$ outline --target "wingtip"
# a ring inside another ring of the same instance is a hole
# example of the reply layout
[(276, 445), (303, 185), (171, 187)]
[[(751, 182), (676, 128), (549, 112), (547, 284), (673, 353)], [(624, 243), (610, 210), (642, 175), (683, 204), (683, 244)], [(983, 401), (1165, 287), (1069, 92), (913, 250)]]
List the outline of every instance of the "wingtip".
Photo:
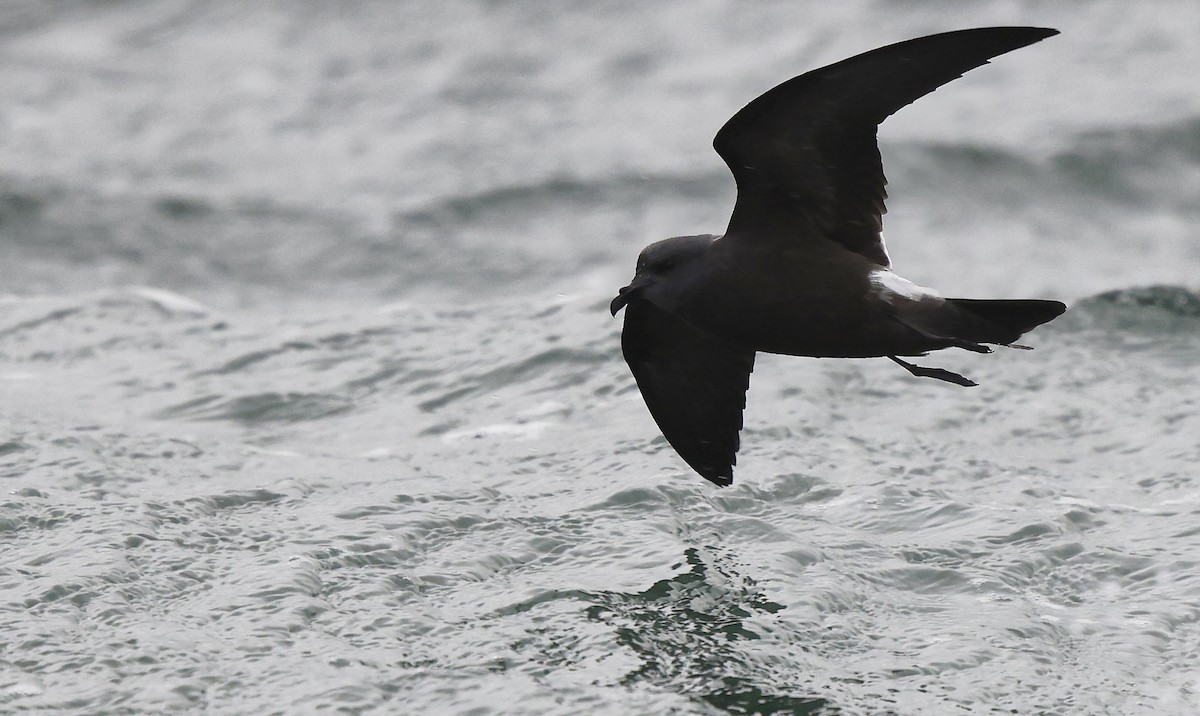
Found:
[(1060, 34), (1059, 30), (1053, 28), (1036, 26), (1018, 26), (1011, 28), (1038, 34), (1044, 37), (1049, 37), (1055, 35)]
[(1036, 34), (1043, 37), (1047, 37), (1060, 34), (1059, 30), (1053, 28), (1037, 26), (991, 26), (964, 30), (964, 32), (983, 31), (993, 31), (1020, 32), (1030, 34)]
[(720, 487), (727, 487), (733, 484), (733, 480), (732, 467), (712, 469), (711, 467), (699, 467), (691, 465), (694, 471), (706, 480)]
[(726, 476), (715, 476), (703, 475), (703, 477), (713, 483), (717, 486), (722, 488), (727, 487), (732, 485), (733, 481), (732, 475)]
[(1060, 33), (1058, 29), (1032, 26), (987, 26), (950, 31), (903, 41), (887, 47), (904, 46), (919, 42), (942, 39), (964, 40), (969, 45), (991, 46), (995, 52), (980, 64), (989, 64), (995, 57), (1036, 43)]
[(1034, 37), (1030, 44), (1061, 34), (1059, 30), (1053, 28), (1039, 27), (1030, 27), (1029, 29)]
[(964, 38), (973, 36), (983, 42), (997, 42), (1008, 48), (994, 55), (990, 60), (1001, 54), (1034, 44), (1050, 37), (1060, 34), (1059, 30), (1053, 28), (1030, 26), (996, 26), (992, 27), (983, 27), (943, 33), (943, 35), (957, 35)]
[(1019, 31), (1024, 34), (1028, 39), (1024, 46), (1030, 45), (1053, 36), (1060, 34), (1059, 30), (1053, 28), (1029, 26), (1024, 27), (996, 28), (1013, 31)]

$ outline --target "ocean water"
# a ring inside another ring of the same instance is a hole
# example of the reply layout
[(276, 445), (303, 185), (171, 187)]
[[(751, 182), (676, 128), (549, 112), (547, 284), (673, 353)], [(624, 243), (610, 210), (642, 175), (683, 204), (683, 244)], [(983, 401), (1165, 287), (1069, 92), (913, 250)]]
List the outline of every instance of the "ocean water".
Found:
[[(1200, 368), (1200, 5), (1189, 1), (732, 3), (518, 2), (12, 2), (0, 6), (0, 507), (0, 713), (845, 714), (1195, 714), (1200, 708)], [(885, 230), (898, 272), (951, 296), (1061, 298), (1069, 313), (1026, 338), (1036, 351), (943, 352), (927, 360), (978, 380), (974, 390), (913, 378), (885, 360), (836, 361), (760, 356), (752, 381), (736, 485), (720, 490), (691, 473), (660, 437), (619, 354), (619, 327), (606, 308), (645, 243), (672, 235), (722, 231), (735, 191), (710, 139), (732, 112), (778, 81), (869, 48), (931, 32), (992, 24), (1051, 25), (1063, 34), (1001, 58), (891, 117), (880, 136), (891, 195)]]

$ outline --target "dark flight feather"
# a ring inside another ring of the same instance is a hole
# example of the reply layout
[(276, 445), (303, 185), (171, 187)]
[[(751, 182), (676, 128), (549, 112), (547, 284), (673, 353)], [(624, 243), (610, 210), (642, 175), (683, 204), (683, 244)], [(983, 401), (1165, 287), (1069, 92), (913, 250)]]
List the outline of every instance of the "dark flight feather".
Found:
[[(994, 57), (1057, 34), (1053, 29), (1025, 27), (994, 27), (950, 32), (914, 39), (879, 48), (793, 78), (764, 93), (735, 114), (716, 135), (713, 146), (730, 167), (738, 185), (738, 199), (726, 234), (733, 240), (778, 240), (793, 236), (824, 236), (882, 265), (891, 265), (881, 238), (886, 184), (876, 138), (878, 125), (889, 115)], [(816, 231), (796, 231), (795, 225), (805, 221)]]
[(740, 442), (739, 434), (755, 353), (734, 348), (646, 301), (636, 300), (627, 305), (622, 336), (622, 351), (650, 411), (669, 443), (688, 464), (705, 478), (721, 486), (732, 484), (732, 470)]

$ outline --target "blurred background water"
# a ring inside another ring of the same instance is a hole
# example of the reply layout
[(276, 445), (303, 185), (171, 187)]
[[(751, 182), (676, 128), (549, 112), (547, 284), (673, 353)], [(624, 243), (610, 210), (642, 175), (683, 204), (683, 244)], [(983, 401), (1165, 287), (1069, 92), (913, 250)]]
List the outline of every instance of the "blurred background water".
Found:
[[(1193, 2), (694, 2), (261, 2), (8, 0), (0, 15), (0, 712), (415, 713), (898, 713), (1195, 714), (1200, 707), (1200, 394), (1196, 358), (1200, 345), (1200, 6)], [(1050, 25), (1064, 34), (998, 59), (889, 119), (880, 136), (891, 196), (885, 228), (897, 270), (950, 296), (1060, 298), (1071, 312), (1028, 338), (1037, 351), (937, 357), (983, 384), (972, 391), (912, 378), (887, 362), (761, 358), (753, 379), (737, 485), (720, 491), (688, 471), (659, 436), (618, 353), (619, 324), (605, 309), (644, 244), (666, 236), (723, 230), (735, 191), (710, 138), (742, 104), (785, 78), (879, 45), (938, 31), (994, 24)]]

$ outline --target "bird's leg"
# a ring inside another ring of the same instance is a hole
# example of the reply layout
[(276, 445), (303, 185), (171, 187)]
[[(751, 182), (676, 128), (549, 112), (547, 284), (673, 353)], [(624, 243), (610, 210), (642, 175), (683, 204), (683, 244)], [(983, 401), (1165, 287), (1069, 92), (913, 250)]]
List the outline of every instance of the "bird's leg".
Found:
[(959, 374), (943, 369), (918, 366), (907, 362), (895, 356), (886, 356), (891, 360), (907, 370), (912, 375), (918, 377), (927, 377), (966, 387), (972, 387), (978, 384)]
[(985, 354), (992, 353), (992, 349), (979, 343), (954, 337), (938, 335), (925, 330), (909, 321), (904, 317), (888, 312), (887, 315), (909, 329), (913, 331), (928, 341), (939, 344), (935, 348), (958, 347), (973, 352)]

